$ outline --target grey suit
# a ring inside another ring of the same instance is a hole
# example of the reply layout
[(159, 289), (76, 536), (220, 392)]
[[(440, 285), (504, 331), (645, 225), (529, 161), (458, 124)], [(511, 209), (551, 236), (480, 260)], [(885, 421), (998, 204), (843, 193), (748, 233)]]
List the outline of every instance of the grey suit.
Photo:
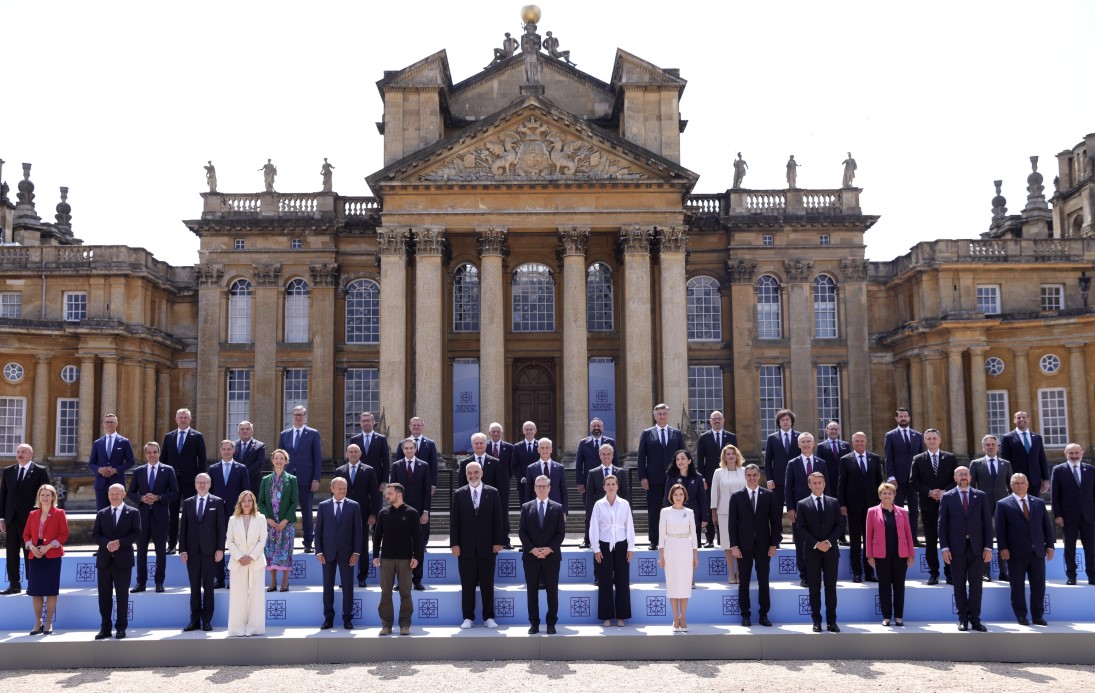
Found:
[[(1010, 495), (1009, 480), (1013, 473), (1011, 463), (1007, 460), (996, 456), (996, 477), (992, 475), (988, 456), (983, 456), (970, 462), (971, 483), (972, 487), (984, 492), (993, 518), (995, 517), (995, 507), (998, 501)], [(1007, 562), (1000, 560), (999, 565), (999, 578), (1004, 581), (1008, 580)], [(983, 573), (985, 578), (991, 579), (991, 562), (984, 564)]]

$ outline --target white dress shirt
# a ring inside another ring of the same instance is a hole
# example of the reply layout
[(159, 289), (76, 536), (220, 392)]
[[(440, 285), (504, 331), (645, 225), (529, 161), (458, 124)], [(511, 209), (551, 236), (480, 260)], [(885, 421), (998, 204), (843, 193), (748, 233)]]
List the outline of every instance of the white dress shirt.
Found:
[(635, 535), (631, 508), (626, 500), (617, 496), (614, 502), (610, 504), (607, 496), (595, 502), (592, 512), (589, 529), (590, 543), (595, 549), (599, 551), (599, 542), (603, 541), (614, 547), (619, 541), (627, 541), (627, 551), (635, 551)]

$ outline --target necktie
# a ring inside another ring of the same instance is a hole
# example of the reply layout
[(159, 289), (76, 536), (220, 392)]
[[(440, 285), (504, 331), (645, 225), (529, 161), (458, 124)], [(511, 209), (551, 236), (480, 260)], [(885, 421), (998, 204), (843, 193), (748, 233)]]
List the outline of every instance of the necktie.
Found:
[(539, 519), (540, 527), (543, 528), (545, 520), (546, 506), (544, 502), (540, 500), (539, 505)]
[(526, 447), (528, 452), (531, 453), (533, 452), (533, 445), (531, 441), (527, 441), (526, 443)]
[(482, 468), (483, 462), (483, 458), (479, 456), (476, 456), (476, 461)]
[(831, 443), (831, 448), (834, 455), (834, 459), (839, 459), (839, 450), (837, 441), (833, 440)]
[(813, 473), (812, 461), (812, 457), (806, 457), (806, 466), (807, 478)]
[(120, 517), (120, 507), (114, 509), (113, 514), (113, 521), (114, 529), (117, 529)]
[(611, 469), (610, 467), (605, 467), (603, 468), (604, 474), (604, 478), (608, 479), (607, 478), (607, 477), (610, 473)]
[(149, 466), (148, 481), (149, 492), (152, 492), (154, 488), (156, 477), (156, 466)]
[(294, 441), (293, 446), (295, 450), (299, 445), (300, 437), (301, 433), (300, 429), (295, 429), (294, 436)]
[(199, 497), (198, 508), (197, 516), (200, 521), (203, 516), (204, 512), (204, 508), (205, 498), (203, 497)]
[(1024, 447), (1027, 453), (1029, 453), (1031, 449), (1031, 444), (1029, 434), (1027, 431), (1023, 431), (1023, 439)]
[(1026, 520), (1029, 521), (1030, 519), (1030, 513), (1026, 497), (1023, 497), (1021, 500), (1023, 513)]
[(863, 475), (867, 477), (867, 469), (864, 456), (859, 454), (859, 461), (861, 470)]
[(756, 489), (751, 490), (750, 497), (751, 495), (751, 503), (753, 512), (755, 515), (756, 509)]
[(249, 451), (250, 446), (250, 442), (248, 441), (243, 444), (241, 457), (245, 458), (247, 454)]
[(112, 455), (113, 443), (114, 435), (108, 435), (107, 438), (107, 450), (106, 450), (108, 459)]
[(227, 462), (223, 464), (223, 473), (224, 483), (226, 487), (228, 486), (230, 467)]
[(600, 439), (598, 438), (594, 440), (594, 447), (595, 451), (599, 451), (600, 445)]
[(937, 455), (933, 453), (931, 456), (933, 474), (938, 474), (938, 460)]
[(357, 469), (357, 465), (351, 465), (350, 470), (350, 484), (353, 485), (355, 481), (356, 477)]
[(417, 452), (420, 448), (421, 442), (421, 438), (416, 438), (415, 441), (416, 446), (416, 450)]
[(414, 460), (407, 460), (408, 479), (413, 478), (414, 466)]
[(911, 447), (911, 443), (909, 434), (907, 429), (902, 429), (902, 433), (905, 443), (907, 447)]
[(817, 510), (819, 514), (824, 514), (823, 506), (822, 497), (817, 495), (816, 500), (817, 506)]
[(662, 428), (664, 429), (660, 429), (661, 443), (663, 447), (667, 447), (667, 436), (666, 429)]
[(1082, 486), (1081, 467), (1078, 465), (1073, 465), (1073, 469), (1076, 480), (1078, 486)]
[(342, 501), (336, 501), (336, 512), (335, 514), (336, 524), (339, 524), (341, 521), (341, 517), (342, 513), (341, 508)]
[(784, 436), (784, 442), (785, 450), (789, 450), (790, 448), (790, 437), (789, 433), (785, 432), (783, 438)]
[(542, 473), (545, 477), (548, 476), (547, 463), (543, 461), (542, 465), (542, 469), (543, 469)]
[(996, 460), (991, 458), (989, 461), (990, 473), (990, 477), (994, 483), (997, 477), (997, 473)]
[(370, 446), (372, 433), (364, 435), (364, 443), (365, 449), (364, 451), (367, 455)]
[(722, 436), (721, 431), (715, 433), (716, 443), (716, 447), (721, 450), (722, 444)]
[(19, 477), (17, 481), (20, 483), (25, 479), (29, 465), (28, 466), (22, 467), (20, 469)]
[(177, 434), (177, 452), (181, 455), (182, 448), (185, 442), (186, 434), (184, 431), (179, 431)]
[(500, 455), (499, 450), (499, 446), (497, 442), (496, 441), (493, 445), (493, 454), (497, 459)]
[(478, 510), (479, 504), (479, 491), (477, 487), (472, 489), (472, 495), (473, 505), (474, 509)]
[(968, 515), (969, 508), (968, 495), (968, 491), (961, 491), (964, 512)]

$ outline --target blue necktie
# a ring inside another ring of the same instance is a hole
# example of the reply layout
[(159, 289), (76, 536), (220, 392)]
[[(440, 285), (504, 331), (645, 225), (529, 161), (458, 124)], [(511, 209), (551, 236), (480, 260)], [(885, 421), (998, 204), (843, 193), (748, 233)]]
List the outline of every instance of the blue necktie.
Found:
[(1031, 449), (1031, 445), (1029, 433), (1025, 431), (1023, 433), (1023, 441), (1026, 452), (1029, 453)]
[(204, 505), (205, 501), (204, 497), (199, 497), (198, 510), (197, 514), (199, 521), (202, 519), (204, 512)]
[(355, 482), (357, 470), (357, 465), (352, 465), (350, 469), (350, 482), (352, 486)]
[(154, 466), (149, 468), (148, 480), (149, 492), (153, 492), (156, 476), (156, 471)]
[(543, 501), (539, 501), (539, 519), (540, 527), (543, 528), (545, 520), (546, 505)]
[(177, 451), (180, 455), (184, 444), (185, 443), (186, 433), (180, 431), (177, 435)]

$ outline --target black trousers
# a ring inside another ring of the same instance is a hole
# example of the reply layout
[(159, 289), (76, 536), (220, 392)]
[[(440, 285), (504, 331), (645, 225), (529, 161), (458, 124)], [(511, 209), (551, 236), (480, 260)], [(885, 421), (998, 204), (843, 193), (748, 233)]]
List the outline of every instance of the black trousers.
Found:
[(132, 577), (132, 567), (122, 567), (114, 560), (110, 560), (107, 566), (98, 568), (97, 573), (98, 602), (101, 619), (101, 628), (108, 631), (111, 629), (112, 609), (116, 596), (117, 610), (115, 625), (117, 630), (125, 630), (128, 625), (129, 584)]
[(342, 605), (341, 609), (343, 621), (351, 621), (353, 612), (354, 576), (354, 569), (349, 563), (349, 556), (338, 560), (329, 560), (322, 566), (323, 586), (323, 595), (322, 599), (324, 620), (334, 620), (334, 588), (336, 571), (339, 577), (342, 593)]
[(547, 599), (547, 612), (546, 619), (547, 625), (556, 625), (558, 618), (559, 594), (559, 578), (561, 566), (561, 559), (557, 553), (553, 553), (546, 558), (540, 559), (525, 553), (522, 557), (526, 583), (528, 616), (531, 625), (540, 625), (539, 596), (539, 585), (542, 578), (546, 587)]
[(361, 514), (362, 518), (362, 551), (356, 567), (357, 576), (359, 581), (368, 579), (367, 578), (371, 561), (367, 558), (372, 555), (369, 550), (369, 543), (373, 528), (368, 524), (368, 512), (363, 506)]
[(756, 570), (758, 589), (759, 615), (763, 618), (769, 612), (771, 605), (769, 583), (770, 567), (769, 546), (756, 545), (748, 548), (739, 547), (742, 553), (742, 558), (738, 560), (738, 591), (740, 612), (743, 619), (751, 616), (751, 604), (749, 588), (752, 573), (755, 565)]
[(1095, 523), (1086, 523), (1082, 521), (1078, 524), (1065, 523), (1063, 528), (1064, 540), (1064, 555), (1066, 570), (1066, 576), (1070, 578), (1076, 578), (1077, 574), (1076, 551), (1077, 536), (1084, 547), (1085, 570), (1088, 580), (1095, 579)]
[(627, 560), (627, 541), (619, 541), (614, 545), (604, 542), (599, 542), (598, 550), (602, 553), (602, 560), (594, 566), (598, 584), (598, 620), (628, 619), (632, 617), (630, 594), (630, 583), (629, 564)]
[(1025, 584), (1029, 578), (1031, 600), (1030, 607), (1030, 614), (1033, 619), (1043, 618), (1044, 608), (1046, 562), (1044, 557), (1031, 556), (1029, 560), (1012, 558), (1008, 561), (1009, 579), (1011, 590), (1011, 602), (1013, 610), (1017, 618), (1025, 618), (1027, 614), (1027, 608), (1025, 590)]
[(494, 583), (496, 559), (496, 555), (492, 553), (489, 557), (466, 556), (462, 554), (458, 559), (458, 569), (461, 583), (462, 613), (464, 619), (474, 620), (475, 594), (477, 586), (482, 596), (482, 615), (484, 620), (494, 618)]
[(854, 576), (874, 576), (874, 571), (864, 559), (865, 532), (866, 520), (866, 509), (859, 511), (849, 510), (847, 521), (849, 541), (849, 555), (852, 572)]
[(145, 585), (147, 581), (147, 566), (148, 544), (152, 542), (156, 558), (156, 564), (154, 576), (154, 584), (161, 585), (165, 581), (166, 559), (166, 547), (168, 528), (162, 521), (153, 521), (150, 516), (142, 517), (141, 530), (137, 546), (137, 584), (141, 586)]
[(880, 608), (884, 619), (897, 618), (903, 618), (906, 573), (908, 568), (907, 559), (894, 554), (883, 558), (876, 558), (876, 571), (879, 582), (879, 592)]
[(660, 485), (649, 484), (649, 490), (646, 491), (646, 498), (648, 506), (648, 538), (651, 545), (658, 545), (660, 539), (658, 535), (660, 523), (660, 515), (664, 499), (665, 489), (664, 480)]
[[(702, 536), (705, 536), (707, 543), (712, 543), (719, 539), (714, 522), (709, 522)], [(707, 494), (707, 505), (713, 518), (717, 509), (711, 508), (711, 496), (713, 479), (705, 479), (707, 486), (705, 493)], [(725, 550), (730, 547), (724, 547)]]
[[(924, 526), (925, 546), (925, 555), (929, 568), (930, 576), (937, 578), (940, 574), (940, 566), (938, 528), (939, 503), (929, 498), (921, 500), (921, 512)], [(944, 566), (943, 571), (948, 580), (952, 577), (951, 566)]]
[(179, 478), (179, 494), (177, 498), (170, 502), (170, 507), (168, 527), (168, 545), (169, 549), (173, 550), (177, 549), (180, 520), (181, 504), (183, 500), (197, 494), (193, 480), (185, 481)]
[(412, 581), (417, 582), (423, 581), (424, 569), (425, 560), (424, 560), (426, 544), (428, 543), (430, 534), (430, 524), (428, 521), (425, 525), (420, 525), (421, 540), (419, 544), (419, 549), (415, 556), (418, 562), (416, 567), (412, 569)]
[(299, 503), (299, 509), (302, 520), (302, 528), (303, 544), (305, 548), (311, 548), (313, 545), (314, 533), (314, 514), (313, 510), (314, 500), (314, 494), (311, 490), (310, 482), (304, 485), (298, 483)]
[(511, 485), (510, 478), (508, 477), (500, 484), (498, 490), (503, 512), (503, 526), (504, 544), (507, 545), (511, 544), (510, 531), (510, 503)]
[(191, 593), (190, 598), (190, 621), (200, 621), (204, 624), (211, 623), (214, 611), (214, 582), (216, 571), (216, 563), (212, 555), (208, 555), (197, 553), (189, 553), (186, 565), (189, 579)]
[[(914, 540), (914, 543), (918, 538), (918, 520), (920, 516), (920, 509), (917, 491), (910, 486), (907, 480), (903, 481), (897, 481), (897, 491), (895, 495), (895, 504), (906, 507), (909, 515), (910, 525)], [(925, 519), (925, 527), (927, 522)]]
[(14, 522), (8, 524), (5, 543), (6, 549), (6, 564), (9, 584), (14, 585), (20, 585), (20, 579), (19, 560), (23, 559), (25, 573), (26, 553), (23, 541), (23, 530), (28, 518), (16, 515)]
[(983, 562), (981, 552), (973, 550), (967, 538), (963, 549), (959, 554), (952, 549), (951, 573), (954, 595), (959, 621), (963, 623), (980, 623), (983, 586), (982, 571)]
[(839, 552), (835, 546), (824, 553), (812, 547), (805, 548), (804, 561), (809, 592), (809, 600), (813, 622), (820, 623), (821, 619), (821, 591), (824, 583), (826, 622), (830, 624), (837, 623), (837, 576), (839, 561)]

